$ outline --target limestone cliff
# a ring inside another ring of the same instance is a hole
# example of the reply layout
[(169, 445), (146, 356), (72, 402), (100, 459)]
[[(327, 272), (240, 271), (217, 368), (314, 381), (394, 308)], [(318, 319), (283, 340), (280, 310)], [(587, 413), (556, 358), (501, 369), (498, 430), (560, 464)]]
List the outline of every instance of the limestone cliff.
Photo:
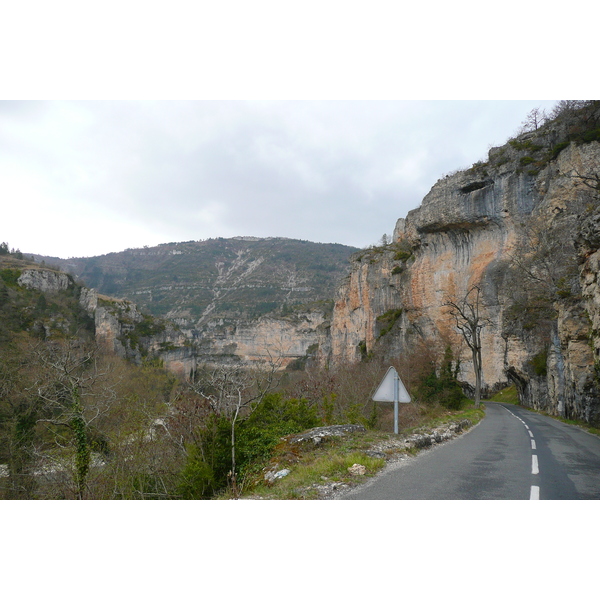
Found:
[(39, 268), (30, 268), (21, 272), (17, 280), (19, 285), (31, 289), (36, 289), (43, 292), (56, 292), (69, 289), (75, 285), (72, 277), (65, 273), (51, 269)]
[(473, 385), (472, 361), (443, 303), (463, 297), (475, 285), (482, 290), (482, 307), (487, 323), (482, 336), (484, 383), (488, 390), (514, 381), (523, 403), (555, 414), (597, 421), (600, 415), (600, 398), (596, 369), (600, 352), (600, 294), (597, 287), (600, 264), (599, 172), (600, 160), (600, 106), (591, 102), (585, 109), (563, 115), (539, 129), (522, 135), (499, 148), (491, 148), (487, 161), (440, 179), (422, 201), (422, 205), (397, 222), (392, 245), (355, 253), (351, 271), (336, 294), (329, 348), (320, 352), (321, 361), (357, 360), (372, 353), (390, 358), (411, 350), (418, 339), (451, 345), (460, 352), (462, 381)]
[[(187, 339), (175, 324), (163, 319), (158, 319), (141, 312), (134, 303), (104, 296), (75, 282), (71, 275), (54, 269), (43, 266), (25, 264), (19, 265), (17, 284), (24, 288), (41, 292), (51, 300), (55, 299), (57, 294), (68, 293), (89, 318), (93, 335), (101, 351), (126, 358), (140, 364), (145, 357), (159, 357), (173, 371), (187, 375), (196, 367), (194, 354)], [(61, 327), (63, 333), (73, 335), (72, 329), (76, 326), (65, 321)], [(72, 319), (77, 315), (71, 315)], [(57, 324), (53, 322), (55, 329)]]

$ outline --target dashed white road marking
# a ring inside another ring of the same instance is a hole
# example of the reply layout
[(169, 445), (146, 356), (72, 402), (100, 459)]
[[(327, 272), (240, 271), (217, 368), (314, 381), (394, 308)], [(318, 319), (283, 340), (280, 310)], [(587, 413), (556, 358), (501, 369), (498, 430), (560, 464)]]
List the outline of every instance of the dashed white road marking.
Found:
[[(522, 422), (530, 436), (531, 440), (531, 446), (532, 450), (536, 450), (536, 443), (532, 432), (526, 422), (515, 414), (514, 412), (504, 407), (510, 414)], [(532, 454), (532, 475), (539, 475), (539, 467), (537, 454)], [(539, 500), (540, 494), (540, 490), (539, 486), (532, 485), (530, 493), (530, 500)]]

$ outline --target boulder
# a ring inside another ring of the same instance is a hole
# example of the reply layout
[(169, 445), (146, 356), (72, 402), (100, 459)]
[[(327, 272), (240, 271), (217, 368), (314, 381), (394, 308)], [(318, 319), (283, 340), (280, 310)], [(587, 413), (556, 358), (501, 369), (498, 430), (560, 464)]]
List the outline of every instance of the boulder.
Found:
[(365, 474), (366, 472), (366, 466), (355, 463), (350, 468), (349, 466), (348, 471), (351, 475), (356, 476), (360, 476)]

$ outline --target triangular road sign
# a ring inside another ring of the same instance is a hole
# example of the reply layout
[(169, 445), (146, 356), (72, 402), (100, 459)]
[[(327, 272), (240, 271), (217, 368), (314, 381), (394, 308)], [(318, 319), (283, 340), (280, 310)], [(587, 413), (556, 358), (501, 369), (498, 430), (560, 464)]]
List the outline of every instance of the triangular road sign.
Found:
[[(388, 402), (393, 402), (396, 400), (402, 403), (407, 403), (411, 402), (410, 396), (394, 367), (389, 367), (387, 372), (372, 398), (373, 401)], [(397, 385), (397, 395), (395, 398), (395, 388)]]

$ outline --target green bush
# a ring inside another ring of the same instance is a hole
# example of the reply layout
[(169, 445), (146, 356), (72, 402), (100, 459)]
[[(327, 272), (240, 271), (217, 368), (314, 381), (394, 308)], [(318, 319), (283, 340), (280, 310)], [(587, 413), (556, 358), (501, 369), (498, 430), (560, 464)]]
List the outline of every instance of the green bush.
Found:
[[(283, 436), (303, 431), (321, 424), (316, 407), (310, 407), (305, 399), (284, 399), (281, 394), (268, 394), (247, 419), (239, 421), (236, 426), (236, 468), (239, 482), (247, 473), (260, 469), (269, 458), (273, 449)], [(197, 446), (188, 449), (188, 457), (185, 466), (180, 475), (178, 493), (185, 498), (207, 497), (227, 487), (229, 474), (232, 468), (231, 443), (231, 421), (223, 416), (212, 415), (208, 418), (200, 431)]]
[(386, 335), (392, 328), (395, 323), (401, 316), (403, 311), (402, 307), (398, 309), (391, 309), (387, 311), (383, 314), (378, 316), (376, 320), (382, 327), (379, 333), (379, 337)]
[(534, 371), (537, 376), (543, 377), (547, 375), (547, 370), (548, 350), (544, 349), (535, 355), (529, 362)]
[(211, 497), (214, 492), (214, 474), (212, 468), (204, 461), (200, 451), (197, 446), (192, 446), (189, 450), (187, 461), (180, 475), (180, 480), (177, 487), (177, 495), (184, 499), (203, 499)]
[(144, 337), (151, 337), (158, 334), (163, 332), (165, 329), (164, 323), (158, 322), (152, 317), (148, 315), (144, 315), (143, 320), (135, 324), (134, 333), (135, 336)]
[(534, 143), (530, 140), (523, 141), (513, 140), (509, 140), (509, 144), (514, 148), (521, 151), (523, 150), (527, 150), (531, 152), (536, 152), (542, 149), (544, 147)]
[(522, 166), (524, 166), (532, 163), (536, 161), (535, 160), (533, 157), (529, 156), (525, 156), (520, 158), (519, 163)]
[(422, 378), (417, 387), (416, 394), (421, 401), (427, 403), (433, 403), (438, 402), (443, 406), (452, 410), (460, 410), (467, 399), (457, 379), (459, 368), (458, 363), (454, 369), (452, 369), (452, 353), (450, 348), (447, 348), (441, 366), (438, 370), (437, 365), (432, 364), (429, 372)]
[(406, 261), (412, 256), (412, 252), (409, 251), (399, 250), (394, 255), (393, 259), (396, 261)]
[(17, 281), (21, 274), (21, 271), (17, 269), (13, 269), (7, 268), (9, 269), (4, 269), (0, 270), (0, 277), (8, 287), (17, 287), (18, 285)]
[(316, 407), (311, 407), (305, 399), (284, 399), (281, 394), (268, 394), (247, 420), (241, 422), (237, 430), (237, 461), (241, 472), (252, 463), (268, 459), (272, 450), (279, 442), (281, 437), (315, 427), (321, 424)]
[(361, 358), (361, 360), (366, 360), (369, 358), (369, 354), (367, 350), (367, 347), (366, 340), (362, 340), (357, 344), (357, 348), (360, 354)]
[(584, 143), (588, 143), (594, 141), (600, 141), (600, 128), (599, 128), (588, 131), (582, 135), (582, 140)]
[(555, 159), (560, 153), (560, 152), (566, 148), (570, 145), (570, 141), (565, 141), (554, 146), (551, 150), (551, 159)]

